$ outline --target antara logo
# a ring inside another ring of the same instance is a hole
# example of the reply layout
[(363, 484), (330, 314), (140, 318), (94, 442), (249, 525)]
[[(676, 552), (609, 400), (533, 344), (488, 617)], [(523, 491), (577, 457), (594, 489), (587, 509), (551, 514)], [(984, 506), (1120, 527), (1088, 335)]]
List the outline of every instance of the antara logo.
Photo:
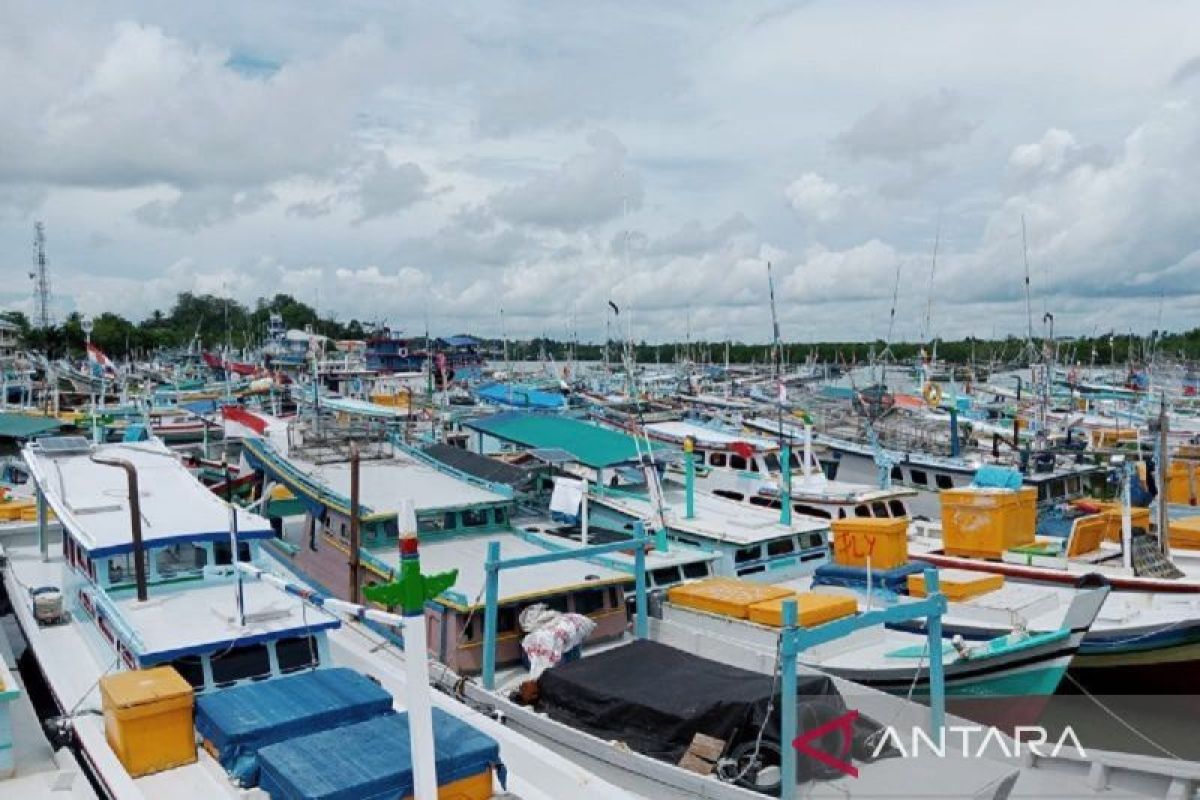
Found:
[[(914, 726), (905, 738), (895, 726), (884, 727), (875, 744), (870, 760), (886, 755), (889, 747), (903, 758), (961, 756), (965, 758), (1018, 757), (1025, 751), (1040, 757), (1056, 757), (1069, 745), (1080, 759), (1087, 759), (1087, 754), (1072, 727), (1067, 725), (1055, 739), (1045, 728), (1038, 726), (1017, 726), (1010, 738), (996, 727), (975, 725), (951, 725), (944, 727), (936, 740), (923, 728)], [(859, 716), (858, 710), (852, 710), (824, 724), (799, 735), (791, 742), (796, 750), (851, 777), (858, 777), (859, 772), (849, 759), (853, 741), (854, 725)], [(814, 742), (836, 730), (840, 732), (841, 752), (835, 756), (816, 747)]]

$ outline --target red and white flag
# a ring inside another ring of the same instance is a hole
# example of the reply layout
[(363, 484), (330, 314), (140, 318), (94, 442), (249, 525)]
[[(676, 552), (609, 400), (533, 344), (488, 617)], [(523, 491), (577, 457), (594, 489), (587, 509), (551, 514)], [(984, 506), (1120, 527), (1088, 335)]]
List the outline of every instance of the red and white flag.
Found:
[(88, 360), (94, 369), (99, 369), (108, 372), (116, 373), (115, 366), (105, 353), (94, 344), (88, 342), (87, 347), (87, 354)]

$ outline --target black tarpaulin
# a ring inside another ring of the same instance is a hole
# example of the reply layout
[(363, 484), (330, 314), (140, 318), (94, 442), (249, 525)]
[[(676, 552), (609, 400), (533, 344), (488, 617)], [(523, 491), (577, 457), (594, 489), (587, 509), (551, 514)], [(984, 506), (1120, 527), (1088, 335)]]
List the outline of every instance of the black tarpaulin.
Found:
[[(727, 741), (726, 755), (746, 743), (753, 744), (775, 692), (774, 710), (764, 732), (764, 741), (779, 748), (780, 728), (778, 708), (779, 688), (770, 676), (714, 662), (653, 641), (641, 640), (550, 669), (540, 676), (538, 709), (557, 721), (607, 741), (620, 740), (636, 752), (677, 764), (698, 732)], [(844, 714), (848, 708), (829, 677), (811, 674), (798, 676), (798, 732), (809, 731)], [(832, 778), (840, 773), (799, 753), (799, 778)], [(843, 750), (841, 733), (836, 730), (813, 743), (816, 748), (840, 757)], [(870, 726), (857, 725), (856, 740), (870, 732)], [(857, 756), (864, 748), (854, 747)]]

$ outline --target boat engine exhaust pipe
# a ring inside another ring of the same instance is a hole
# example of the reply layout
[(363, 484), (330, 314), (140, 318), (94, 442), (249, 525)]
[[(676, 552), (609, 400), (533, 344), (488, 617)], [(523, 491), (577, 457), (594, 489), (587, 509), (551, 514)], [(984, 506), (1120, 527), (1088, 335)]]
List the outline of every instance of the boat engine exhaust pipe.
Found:
[(111, 459), (101, 458), (94, 453), (89, 457), (94, 463), (121, 468), (126, 472), (130, 512), (137, 599), (141, 602), (147, 601), (147, 585), (144, 544), (142, 535), (140, 502), (137, 469), (129, 460), (115, 458)]

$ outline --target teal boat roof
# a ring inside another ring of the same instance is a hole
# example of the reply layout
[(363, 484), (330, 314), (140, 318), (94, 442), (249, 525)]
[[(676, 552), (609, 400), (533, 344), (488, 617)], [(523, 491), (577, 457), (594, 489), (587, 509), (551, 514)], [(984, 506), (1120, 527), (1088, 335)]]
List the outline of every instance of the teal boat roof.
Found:
[(25, 439), (44, 433), (58, 430), (63, 427), (63, 423), (52, 417), (31, 414), (17, 413), (0, 413), (0, 438)]
[(557, 415), (511, 412), (463, 421), (465, 426), (505, 441), (529, 448), (563, 450), (583, 465), (596, 469), (638, 460), (638, 444), (632, 436), (578, 419)]

